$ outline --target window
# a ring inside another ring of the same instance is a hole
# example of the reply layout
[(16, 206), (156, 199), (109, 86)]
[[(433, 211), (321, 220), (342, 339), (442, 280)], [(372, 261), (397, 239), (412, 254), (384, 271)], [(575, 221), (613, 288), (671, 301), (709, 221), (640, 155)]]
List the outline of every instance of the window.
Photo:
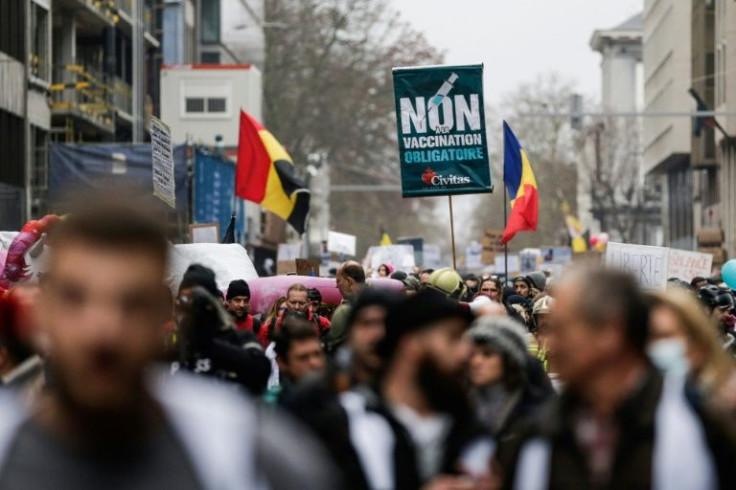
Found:
[(197, 97), (186, 97), (186, 113), (205, 113), (205, 99)]
[(222, 97), (216, 98), (207, 98), (207, 113), (223, 113), (227, 112), (226, 109), (226, 98)]
[(34, 2), (31, 2), (31, 15), (30, 19), (31, 23), (30, 29), (31, 33), (30, 57), (29, 61), (31, 74), (40, 79), (46, 81), (50, 81), (50, 60), (48, 55), (49, 51), (49, 10)]
[(220, 0), (208, 0), (200, 3), (201, 12), (200, 35), (202, 43), (220, 43)]
[(182, 81), (181, 91), (180, 110), (181, 117), (188, 118), (211, 119), (220, 119), (229, 117), (231, 113), (233, 88), (231, 80), (224, 80), (215, 78), (211, 79), (193, 78)]
[(213, 52), (205, 51), (201, 53), (201, 62), (209, 64), (220, 64), (221, 60), (220, 52), (215, 51)]

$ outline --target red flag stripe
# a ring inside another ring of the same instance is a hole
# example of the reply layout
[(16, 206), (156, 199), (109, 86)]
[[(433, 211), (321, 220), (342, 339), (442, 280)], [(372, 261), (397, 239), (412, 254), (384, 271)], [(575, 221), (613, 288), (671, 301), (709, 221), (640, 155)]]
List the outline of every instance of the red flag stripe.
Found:
[(269, 155), (258, 132), (264, 129), (261, 124), (245, 112), (241, 110), (239, 135), (238, 158), (236, 169), (236, 194), (244, 199), (259, 203), (264, 199), (270, 168), (272, 163)]

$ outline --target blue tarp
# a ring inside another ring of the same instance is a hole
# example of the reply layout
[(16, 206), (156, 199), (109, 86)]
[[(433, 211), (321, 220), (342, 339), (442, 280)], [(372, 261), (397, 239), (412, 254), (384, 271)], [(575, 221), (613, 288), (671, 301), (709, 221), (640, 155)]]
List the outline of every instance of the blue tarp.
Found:
[(243, 243), (244, 221), (244, 204), (242, 199), (233, 198), (235, 189), (235, 167), (233, 162), (219, 155), (213, 154), (197, 149), (195, 153), (194, 164), (194, 184), (193, 211), (195, 223), (206, 223), (219, 222), (221, 239), (229, 225), (234, 203), (236, 215), (235, 232), (236, 242)]
[[(150, 143), (144, 144), (105, 143), (99, 144), (67, 144), (57, 143), (51, 145), (51, 152), (49, 176), (49, 191), (52, 198), (60, 197), (64, 192), (73, 189), (98, 187), (104, 185), (119, 185), (132, 184), (143, 189), (149, 189), (153, 195), (151, 147)], [(181, 213), (186, 213), (188, 206), (188, 186), (186, 156), (186, 145), (174, 146), (175, 177), (176, 185), (176, 210)]]

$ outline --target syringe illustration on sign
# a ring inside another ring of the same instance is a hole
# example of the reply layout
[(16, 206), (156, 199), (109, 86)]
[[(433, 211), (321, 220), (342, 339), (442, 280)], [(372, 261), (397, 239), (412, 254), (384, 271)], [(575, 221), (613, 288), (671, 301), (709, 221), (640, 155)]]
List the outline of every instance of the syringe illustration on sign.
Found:
[(429, 115), (431, 111), (437, 109), (442, 103), (444, 99), (454, 87), (454, 83), (459, 77), (456, 73), (452, 72), (450, 76), (442, 85), (435, 95), (431, 98), (427, 105), (427, 111), (425, 115), (425, 119)]

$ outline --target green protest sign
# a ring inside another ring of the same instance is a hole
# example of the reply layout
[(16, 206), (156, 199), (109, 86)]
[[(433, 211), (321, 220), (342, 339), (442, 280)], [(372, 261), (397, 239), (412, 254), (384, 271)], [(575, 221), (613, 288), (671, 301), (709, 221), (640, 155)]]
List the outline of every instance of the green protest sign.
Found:
[(449, 66), (394, 68), (393, 75), (403, 197), (411, 197), (462, 194), (492, 192), (492, 187), (486, 137), (482, 80), (483, 65)]

